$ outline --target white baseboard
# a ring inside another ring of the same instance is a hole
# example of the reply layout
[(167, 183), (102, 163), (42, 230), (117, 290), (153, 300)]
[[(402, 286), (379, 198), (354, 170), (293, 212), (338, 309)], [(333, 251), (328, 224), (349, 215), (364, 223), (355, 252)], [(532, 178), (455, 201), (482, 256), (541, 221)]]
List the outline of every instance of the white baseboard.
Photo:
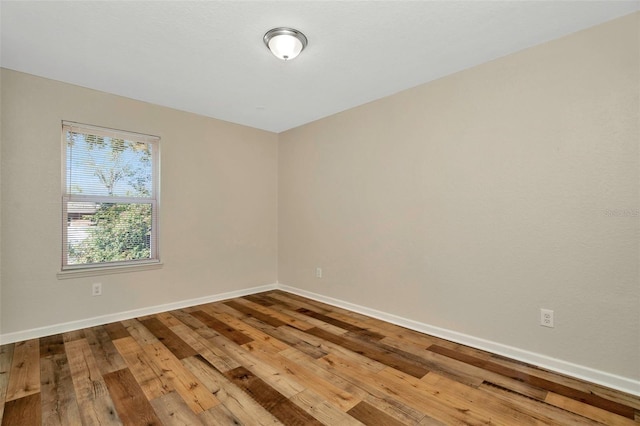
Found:
[(635, 395), (640, 397), (640, 381), (605, 372), (559, 359), (476, 337), (423, 323), (380, 311), (282, 284), (278, 284), (278, 289), (311, 299), (369, 316), (423, 333), (496, 354), (537, 366), (542, 368)]
[(352, 303), (282, 284), (271, 284), (159, 305), (95, 317), (0, 335), (0, 344), (6, 344), (63, 333), (76, 330), (134, 318), (238, 297), (278, 289), (395, 324), (413, 330), (500, 355), (563, 374), (635, 395), (640, 396), (640, 381), (620, 376), (525, 350), (423, 323)]
[(266, 291), (273, 290), (278, 288), (278, 284), (270, 284), (261, 286), (255, 287), (223, 293), (159, 305), (110, 314), (74, 321), (5, 334), (0, 334), (0, 344), (5, 344), (53, 335), (76, 330), (110, 323), (163, 312), (239, 297)]

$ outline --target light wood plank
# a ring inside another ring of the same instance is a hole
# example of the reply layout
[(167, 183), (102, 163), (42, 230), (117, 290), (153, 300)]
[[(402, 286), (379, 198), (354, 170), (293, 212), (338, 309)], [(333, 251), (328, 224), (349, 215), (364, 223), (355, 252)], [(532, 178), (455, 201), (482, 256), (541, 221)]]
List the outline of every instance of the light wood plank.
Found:
[(427, 413), (432, 417), (447, 424), (466, 424), (479, 425), (483, 422), (474, 421), (467, 417), (465, 413), (431, 398), (431, 395), (424, 395), (417, 392), (411, 391), (411, 385), (406, 383), (407, 388), (402, 386), (402, 391), (398, 392), (398, 385), (390, 382), (380, 375), (362, 367), (351, 359), (341, 357), (334, 354), (330, 354), (318, 360), (326, 368), (345, 379), (350, 381), (378, 398), (396, 400), (409, 407), (422, 413), (421, 419)]
[(5, 399), (7, 402), (40, 392), (40, 370), (39, 343), (38, 338), (26, 341), (15, 343), (14, 349)]
[(198, 416), (199, 421), (204, 425), (236, 426), (243, 424), (238, 417), (233, 414), (224, 404), (219, 404), (219, 405), (201, 413)]
[(310, 389), (308, 389), (293, 396), (290, 400), (323, 424), (328, 425), (353, 426), (363, 425), (364, 424), (352, 416), (339, 409), (325, 400), (319, 395)]
[(539, 401), (515, 392), (490, 384), (484, 384), (479, 387), (484, 392), (489, 393), (493, 397), (501, 400), (525, 414), (535, 419), (538, 419), (540, 423), (546, 424), (571, 425), (594, 425), (599, 423), (567, 410), (562, 409), (547, 405), (542, 410)]
[(424, 362), (418, 362), (404, 355), (398, 351), (393, 351), (375, 344), (371, 344), (344, 336), (338, 336), (320, 329), (315, 328), (306, 331), (306, 333), (330, 342), (347, 349), (353, 352), (374, 360), (386, 366), (392, 367), (418, 378), (422, 377), (429, 371)]
[(72, 377), (65, 352), (55, 355), (50, 355), (40, 359), (41, 375), (41, 384), (42, 424), (50, 426), (58, 425), (61, 426), (81, 424), (80, 412), (76, 398)]
[(354, 400), (359, 401), (364, 399), (370, 394), (362, 388), (355, 385), (350, 381), (324, 368), (318, 360), (292, 348), (288, 350), (281, 352), (280, 355), (303, 367), (307, 370), (311, 372), (320, 379), (331, 384), (346, 394), (352, 396)]
[(557, 407), (576, 413), (580, 415), (604, 424), (626, 426), (638, 425), (633, 419), (623, 417), (618, 415), (590, 405), (582, 403), (573, 399), (550, 392), (545, 399), (545, 402)]
[(418, 391), (432, 393), (435, 397), (434, 399), (460, 410), (465, 410), (465, 414), (480, 421), (489, 418), (498, 424), (509, 425), (517, 424), (522, 425), (539, 423), (536, 419), (526, 415), (516, 408), (504, 401), (497, 400), (478, 389), (466, 386), (460, 383), (435, 373), (430, 373), (421, 380), (417, 380), (401, 373), (388, 369), (378, 373), (391, 381), (398, 384), (408, 382)]
[(174, 391), (150, 401), (150, 402), (163, 425), (168, 426), (182, 426), (191, 425), (195, 426), (200, 425), (215, 424), (217, 423), (203, 423), (200, 417), (193, 412), (186, 404), (182, 398)]
[(432, 345), (427, 349), (429, 350), (469, 364), (474, 365), (493, 372), (510, 378), (524, 381), (530, 385), (556, 393), (575, 400), (583, 402), (595, 407), (601, 408), (622, 416), (633, 419), (634, 415), (634, 411), (633, 407), (608, 399), (591, 392), (587, 392), (553, 381), (534, 375), (521, 372), (516, 368), (512, 368), (490, 361), (484, 360), (437, 345)]
[(523, 374), (537, 377), (561, 385), (578, 390), (584, 393), (591, 394), (600, 397), (640, 410), (640, 398), (627, 394), (596, 384), (585, 382), (581, 380), (556, 373), (532, 366), (515, 360), (511, 360), (491, 353), (488, 361), (515, 370)]
[(435, 424), (438, 422), (423, 413), (408, 406), (390, 397), (379, 397), (369, 394), (362, 400), (365, 402), (404, 424), (411, 425), (421, 424), (427, 418), (431, 419)]
[[(313, 373), (314, 372), (284, 356), (285, 351), (281, 354), (273, 353), (268, 350), (260, 350), (259, 344), (254, 342), (254, 348), (250, 352), (265, 363), (277, 369), (281, 375), (285, 375), (298, 382), (305, 384), (306, 390), (310, 390), (319, 395), (322, 399), (344, 411), (349, 410), (361, 400)], [(286, 351), (291, 351), (296, 349), (290, 348)]]
[(2, 424), (78, 425), (83, 424), (199, 424), (242, 425), (318, 424), (433, 425), (454, 424), (477, 425), (551, 424), (555, 425), (640, 424), (640, 398), (483, 351), (426, 335), (356, 313), (277, 290), (265, 293), (196, 306), (0, 347), (0, 417)]
[(214, 343), (242, 366), (248, 369), (259, 378), (288, 398), (304, 390), (305, 386), (294, 380), (288, 375), (283, 375), (275, 368), (263, 362), (245, 349), (222, 336), (212, 339)]
[(113, 341), (114, 345), (122, 356), (127, 366), (136, 379), (148, 400), (153, 400), (174, 390), (172, 386), (164, 377), (162, 370), (158, 368), (155, 364), (133, 337), (126, 337)]
[(83, 424), (117, 425), (121, 423), (107, 388), (88, 343), (85, 338), (65, 342), (65, 348), (79, 409), (81, 420)]
[(254, 318), (246, 318), (245, 322), (255, 328), (267, 334), (288, 345), (317, 359), (327, 354), (328, 353), (324, 351), (317, 346), (312, 345), (302, 340), (287, 331), (292, 328), (288, 326), (284, 326), (276, 328), (266, 324), (262, 323)]
[(115, 347), (108, 333), (105, 328), (100, 326), (84, 330), (86, 339), (90, 346), (99, 368), (103, 375), (126, 368), (126, 365), (123, 359)]
[(316, 360), (304, 354), (291, 351), (287, 351), (282, 354), (303, 364), (308, 368), (313, 370), (315, 374), (322, 377), (344, 390), (357, 396), (361, 399), (381, 409), (385, 412), (402, 421), (407, 424), (416, 424), (425, 417), (425, 414), (393, 398), (393, 394), (385, 392), (385, 390), (364, 379), (370, 376), (375, 378), (375, 372), (365, 368), (364, 372), (358, 370), (364, 367), (356, 360), (351, 364), (358, 367), (351, 369), (347, 364), (346, 369), (351, 373), (345, 374), (343, 369), (334, 362), (324, 358)]
[(184, 323), (177, 318), (170, 312), (165, 312), (157, 314), (156, 313), (155, 317), (169, 328), (171, 329), (171, 327), (184, 325)]
[(379, 342), (385, 344), (391, 347), (399, 349), (412, 354), (422, 359), (429, 371), (437, 373), (473, 387), (477, 387), (485, 381), (487, 374), (483, 374), (487, 371), (432, 352), (421, 346), (408, 342), (401, 342), (386, 337)]
[(191, 409), (196, 414), (209, 409), (219, 404), (219, 402), (200, 382), (165, 346), (158, 342), (142, 347), (152, 360), (163, 372), (164, 377), (173, 385), (173, 387)]
[(337, 354), (349, 358), (351, 358), (363, 368), (365, 368), (372, 372), (377, 372), (387, 367), (386, 365), (350, 350), (339, 345), (315, 336), (306, 332), (302, 332), (295, 329), (291, 328), (287, 331), (304, 341), (321, 349), (329, 354)]
[(150, 344), (154, 344), (159, 342), (157, 338), (139, 321), (136, 319), (132, 319), (120, 322), (125, 326), (128, 333), (142, 346)]
[(192, 373), (198, 377), (211, 393), (214, 393), (224, 406), (234, 417), (240, 421), (240, 424), (265, 426), (282, 424), (272, 414), (260, 405), (246, 393), (236, 386), (226, 377), (218, 371), (210, 364), (202, 358), (193, 357), (182, 360), (185, 365)]
[(0, 346), (0, 424), (2, 421), (7, 391), (14, 349), (15, 344), (9, 344)]
[(416, 425), (421, 426), (446, 426), (446, 423), (440, 421), (433, 418), (429, 416), (426, 416)]
[(217, 346), (208, 340), (197, 332), (183, 324), (174, 326), (171, 329), (182, 337), (199, 355), (203, 357), (220, 371), (224, 372), (236, 368), (241, 365), (227, 355), (224, 351), (220, 350)]

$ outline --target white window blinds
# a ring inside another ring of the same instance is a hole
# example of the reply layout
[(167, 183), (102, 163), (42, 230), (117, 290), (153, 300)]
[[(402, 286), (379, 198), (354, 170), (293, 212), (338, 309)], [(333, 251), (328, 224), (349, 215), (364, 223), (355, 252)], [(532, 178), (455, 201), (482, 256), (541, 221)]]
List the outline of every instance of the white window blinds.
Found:
[(158, 261), (158, 246), (157, 242), (158, 222), (157, 217), (159, 141), (158, 137), (67, 122), (63, 122), (62, 130), (63, 150), (63, 245), (62, 268), (69, 269)]

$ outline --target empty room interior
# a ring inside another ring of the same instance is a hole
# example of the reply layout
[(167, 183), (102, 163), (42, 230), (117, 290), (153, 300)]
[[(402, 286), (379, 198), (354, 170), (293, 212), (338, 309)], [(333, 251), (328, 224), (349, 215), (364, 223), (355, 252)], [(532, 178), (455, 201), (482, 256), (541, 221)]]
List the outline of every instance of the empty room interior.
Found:
[(640, 3), (636, 1), (379, 1), (26, 2), (0, 1), (0, 417), (2, 425), (247, 425), (640, 424)]

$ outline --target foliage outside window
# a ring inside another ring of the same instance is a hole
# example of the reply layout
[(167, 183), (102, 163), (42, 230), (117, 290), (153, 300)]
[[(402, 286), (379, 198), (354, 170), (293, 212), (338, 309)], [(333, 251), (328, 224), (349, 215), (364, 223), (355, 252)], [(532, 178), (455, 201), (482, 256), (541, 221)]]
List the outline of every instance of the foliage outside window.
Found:
[(62, 270), (159, 262), (157, 238), (158, 230), (158, 183), (159, 137), (151, 136), (68, 122), (63, 122), (63, 242)]

